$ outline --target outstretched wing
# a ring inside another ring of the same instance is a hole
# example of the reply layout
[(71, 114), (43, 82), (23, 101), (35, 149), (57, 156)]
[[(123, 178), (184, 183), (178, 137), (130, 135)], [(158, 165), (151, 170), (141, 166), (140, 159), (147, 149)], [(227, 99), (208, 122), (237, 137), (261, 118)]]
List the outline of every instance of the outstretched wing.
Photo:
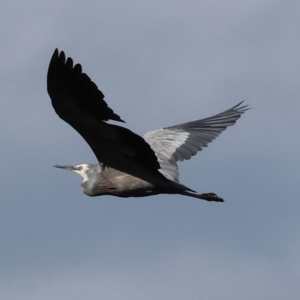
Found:
[(104, 96), (91, 79), (83, 72), (80, 64), (73, 65), (73, 61), (70, 57), (66, 59), (64, 52), (59, 52), (56, 48), (49, 65), (47, 80), (47, 89), (54, 108), (59, 117), (68, 123), (84, 138), (91, 148), (99, 161), (108, 166), (140, 178), (146, 178), (141, 174), (149, 174), (161, 177), (161, 174), (157, 171), (160, 167), (154, 152), (142, 137), (123, 127), (111, 124), (107, 124), (105, 121), (112, 120), (124, 122), (107, 104), (104, 100)]
[(146, 133), (144, 138), (155, 152), (161, 167), (161, 173), (165, 175), (168, 179), (178, 181), (179, 179), (177, 161), (181, 161), (189, 159), (204, 148), (224, 131), (228, 126), (232, 126), (248, 108), (247, 105), (241, 106), (242, 102), (223, 112), (208, 118), (181, 124)]

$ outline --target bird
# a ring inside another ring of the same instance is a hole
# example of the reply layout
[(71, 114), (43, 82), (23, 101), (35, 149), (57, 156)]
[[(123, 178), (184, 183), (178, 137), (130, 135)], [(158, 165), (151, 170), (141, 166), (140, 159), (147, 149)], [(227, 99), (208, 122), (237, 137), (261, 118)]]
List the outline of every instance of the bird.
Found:
[(213, 202), (224, 202), (224, 199), (211, 192), (207, 193), (199, 193), (183, 184), (179, 180), (178, 161), (188, 160), (220, 135), (228, 126), (232, 126), (249, 107), (241, 102), (227, 110), (208, 118), (180, 124), (148, 132), (142, 137), (127, 128), (107, 122), (112, 121), (125, 123), (118, 114), (113, 111), (104, 100), (104, 95), (86, 73), (82, 72), (82, 67), (79, 63), (74, 64), (72, 58), (66, 56), (64, 52), (55, 49), (49, 64), (47, 75), (47, 90), (56, 114), (76, 130), (88, 144), (95, 155), (98, 162), (94, 164), (64, 165), (55, 165), (54, 167), (71, 171), (80, 175), (83, 179), (81, 185), (84, 194), (92, 197), (108, 195), (125, 198), (130, 197), (142, 197), (163, 194), (177, 194)]

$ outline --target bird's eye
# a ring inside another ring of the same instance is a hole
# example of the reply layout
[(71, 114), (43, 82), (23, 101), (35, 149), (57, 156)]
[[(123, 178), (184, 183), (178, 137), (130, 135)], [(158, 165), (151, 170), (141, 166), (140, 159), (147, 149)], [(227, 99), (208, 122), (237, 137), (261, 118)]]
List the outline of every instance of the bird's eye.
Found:
[(80, 171), (81, 171), (83, 167), (81, 166), (80, 165), (77, 169)]

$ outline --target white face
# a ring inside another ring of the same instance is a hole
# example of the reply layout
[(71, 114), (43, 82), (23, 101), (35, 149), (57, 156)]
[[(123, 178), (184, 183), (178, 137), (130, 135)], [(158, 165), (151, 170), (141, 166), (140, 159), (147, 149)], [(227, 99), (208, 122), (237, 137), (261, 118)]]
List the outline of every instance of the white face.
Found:
[(89, 168), (87, 164), (79, 164), (81, 165), (77, 165), (74, 167), (78, 170), (71, 170), (74, 172), (78, 174), (83, 177), (83, 181), (87, 181), (88, 179), (86, 172)]

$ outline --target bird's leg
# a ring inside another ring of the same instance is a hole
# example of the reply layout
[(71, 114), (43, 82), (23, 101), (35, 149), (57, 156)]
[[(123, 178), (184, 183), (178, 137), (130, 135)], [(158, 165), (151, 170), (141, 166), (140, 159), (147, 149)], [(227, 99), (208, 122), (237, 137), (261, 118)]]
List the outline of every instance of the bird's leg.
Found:
[(203, 193), (201, 194), (197, 194), (197, 198), (198, 198), (208, 201), (223, 202), (225, 201), (220, 197), (213, 193)]
[(185, 190), (186, 191), (182, 191), (178, 192), (177, 190), (177, 193), (183, 195), (200, 199), (208, 201), (220, 202), (224, 202), (224, 200), (220, 197), (218, 196), (214, 193), (202, 193), (202, 194)]

